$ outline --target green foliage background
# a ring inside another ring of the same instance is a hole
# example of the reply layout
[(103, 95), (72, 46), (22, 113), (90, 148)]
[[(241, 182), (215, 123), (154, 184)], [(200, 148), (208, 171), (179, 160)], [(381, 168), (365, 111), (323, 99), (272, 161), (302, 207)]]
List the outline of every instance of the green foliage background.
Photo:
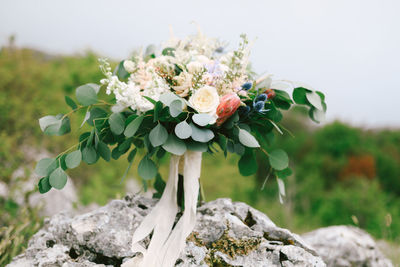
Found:
[[(313, 127), (304, 116), (304, 110), (296, 109), (285, 115), (284, 125), (296, 136), (286, 135), (277, 139), (277, 146), (288, 152), (294, 174), (286, 180), (287, 194), (284, 205), (279, 204), (277, 183), (274, 179), (269, 179), (262, 191), (261, 189), (267, 175), (269, 161), (261, 154), (256, 155), (261, 167), (256, 176), (244, 177), (239, 174), (237, 167), (238, 156), (230, 155), (226, 160), (222, 154), (204, 155), (201, 181), (208, 200), (223, 197), (229, 197), (236, 201), (243, 201), (266, 213), (278, 225), (299, 233), (323, 226), (338, 224), (355, 224), (371, 233), (374, 237), (394, 243), (400, 243), (400, 130), (363, 130), (338, 122), (321, 127)], [(26, 176), (18, 179), (26, 180), (35, 164), (24, 157), (26, 148), (46, 149), (55, 155), (74, 144), (81, 132), (74, 128), (71, 134), (64, 136), (44, 136), (39, 127), (37, 120), (45, 115), (66, 112), (68, 108), (64, 103), (64, 95), (72, 96), (79, 85), (100, 80), (102, 76), (98, 68), (97, 55), (90, 52), (74, 56), (50, 56), (35, 50), (4, 47), (0, 51), (0, 180), (8, 184), (12, 190), (15, 183), (11, 176), (18, 167), (23, 166), (26, 170)], [(102, 160), (95, 166), (82, 165), (69, 173), (79, 191), (80, 204), (86, 205), (95, 202), (102, 205), (112, 198), (121, 198), (125, 193), (125, 184), (120, 181), (128, 164), (126, 157), (108, 163)], [(35, 209), (20, 206), (11, 199), (0, 198), (0, 267), (24, 249), (30, 236), (40, 227), (42, 220)], [(160, 167), (162, 176), (167, 177), (168, 159), (164, 159)], [(78, 125), (84, 116), (84, 111), (72, 120), (71, 125)], [(132, 167), (127, 178), (138, 177), (136, 168)], [(140, 157), (136, 157), (133, 166), (137, 166)]]

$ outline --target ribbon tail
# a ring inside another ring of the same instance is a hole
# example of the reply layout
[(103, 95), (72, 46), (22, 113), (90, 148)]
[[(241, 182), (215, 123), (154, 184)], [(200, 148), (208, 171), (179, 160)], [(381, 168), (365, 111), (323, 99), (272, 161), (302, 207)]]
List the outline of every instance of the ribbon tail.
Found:
[[(144, 258), (140, 259), (137, 257), (133, 258), (122, 264), (122, 267), (159, 267), (161, 261), (160, 252), (172, 229), (178, 209), (177, 202), (177, 192), (178, 176), (179, 162), (182, 157), (172, 155), (170, 161), (170, 167), (169, 178), (163, 194), (160, 200), (152, 210), (145, 218), (135, 232), (132, 238), (132, 252), (141, 252)], [(137, 242), (142, 240), (149, 235), (153, 230), (153, 235), (147, 250)]]
[(201, 167), (201, 152), (187, 151), (184, 158), (184, 185), (185, 207), (184, 213), (174, 228), (171, 234), (164, 245), (161, 252), (162, 260), (161, 266), (167, 267), (174, 266), (176, 261), (186, 245), (186, 239), (194, 229), (196, 221), (196, 213), (199, 190), (199, 182)]

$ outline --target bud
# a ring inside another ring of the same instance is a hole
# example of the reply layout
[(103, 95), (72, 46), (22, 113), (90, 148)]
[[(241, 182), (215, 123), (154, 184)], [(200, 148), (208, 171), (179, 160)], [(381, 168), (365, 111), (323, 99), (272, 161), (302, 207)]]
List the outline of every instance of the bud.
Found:
[(247, 82), (245, 83), (241, 86), (243, 90), (247, 90), (246, 91), (252, 88), (252, 83), (251, 82)]
[(275, 91), (272, 89), (268, 89), (263, 93), (267, 94), (267, 98), (270, 99), (274, 98), (276, 95)]
[(259, 101), (255, 103), (254, 106), (255, 111), (259, 112), (264, 109), (264, 103), (265, 105), (264, 101)]
[(256, 99), (256, 101), (266, 101), (268, 98), (267, 94), (263, 93), (264, 94), (260, 94)]
[(217, 121), (216, 122), (217, 126), (219, 126), (223, 124), (227, 119), (233, 115), (240, 105), (241, 102), (239, 97), (234, 93), (224, 95), (220, 100), (220, 103), (217, 108), (216, 113), (218, 117)]

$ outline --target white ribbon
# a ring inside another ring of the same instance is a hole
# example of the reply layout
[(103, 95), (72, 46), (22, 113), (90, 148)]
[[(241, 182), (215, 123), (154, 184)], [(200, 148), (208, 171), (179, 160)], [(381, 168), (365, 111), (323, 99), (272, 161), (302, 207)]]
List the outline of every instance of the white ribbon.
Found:
[[(174, 265), (185, 245), (187, 236), (191, 233), (195, 225), (196, 219), (196, 211), (199, 189), (199, 181), (201, 166), (201, 152), (188, 151), (182, 156), (171, 155), (170, 164), (169, 178), (163, 194), (160, 200), (148, 215), (144, 219), (133, 235), (132, 242), (132, 252), (139, 252), (143, 254), (143, 258), (136, 257), (125, 262), (121, 267), (170, 267)], [(173, 226), (178, 210), (177, 199), (178, 177), (180, 161), (183, 161), (185, 210), (182, 216), (174, 227)], [(138, 243), (149, 235), (153, 230), (153, 235), (147, 250)]]

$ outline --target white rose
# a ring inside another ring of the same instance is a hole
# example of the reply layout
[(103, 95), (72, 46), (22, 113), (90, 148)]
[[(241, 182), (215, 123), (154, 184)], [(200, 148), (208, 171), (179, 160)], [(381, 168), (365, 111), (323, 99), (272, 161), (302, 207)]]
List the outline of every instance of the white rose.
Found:
[(204, 68), (203, 64), (197, 61), (193, 61), (195, 62), (191, 62), (186, 66), (187, 68), (189, 73), (193, 74), (201, 72)]
[(125, 70), (129, 73), (131, 73), (135, 71), (135, 63), (133, 61), (129, 60), (124, 60), (123, 67), (124, 65)]
[(219, 104), (219, 96), (215, 87), (207, 86), (207, 85), (197, 90), (196, 90), (189, 100), (189, 102), (195, 110), (199, 113), (206, 113), (214, 117), (216, 117), (216, 110)]

